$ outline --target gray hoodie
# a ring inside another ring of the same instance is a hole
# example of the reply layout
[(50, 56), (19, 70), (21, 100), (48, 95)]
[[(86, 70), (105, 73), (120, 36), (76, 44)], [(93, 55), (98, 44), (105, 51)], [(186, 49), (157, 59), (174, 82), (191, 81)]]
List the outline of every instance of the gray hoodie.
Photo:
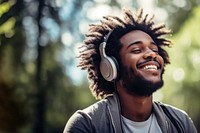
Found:
[[(120, 107), (117, 95), (113, 94), (83, 110), (80, 110), (74, 113), (68, 121), (63, 132), (64, 133), (124, 133), (122, 126), (121, 118)], [(159, 102), (153, 102), (153, 112), (155, 115), (158, 123), (163, 133), (197, 133), (197, 131), (192, 121), (188, 115), (183, 111), (169, 105), (163, 104)]]

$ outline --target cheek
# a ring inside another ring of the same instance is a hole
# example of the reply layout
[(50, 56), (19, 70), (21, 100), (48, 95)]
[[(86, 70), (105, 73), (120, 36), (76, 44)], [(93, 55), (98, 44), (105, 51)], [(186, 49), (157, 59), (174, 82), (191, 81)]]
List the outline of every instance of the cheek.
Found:
[(126, 81), (127, 81), (131, 80), (135, 78), (136, 72), (132, 67), (128, 67), (124, 66), (123, 67), (122, 69), (124, 70), (121, 70), (122, 75), (122, 79)]
[(136, 56), (132, 56), (129, 58), (130, 59), (126, 61), (129, 62), (129, 66), (127, 66), (131, 69), (132, 69), (135, 73), (137, 69), (137, 65), (138, 59), (139, 57)]
[(159, 54), (158, 59), (159, 61), (162, 66), (163, 69), (164, 65), (164, 60)]
[(126, 76), (129, 76), (133, 78), (134, 77), (139, 75), (137, 68), (137, 58), (132, 56), (132, 57), (127, 60), (128, 64), (127, 67), (128, 75)]
[[(118, 65), (122, 66), (119, 68), (126, 69), (124, 68), (128, 69), (126, 70), (128, 73), (129, 75), (130, 71), (133, 71), (135, 73), (136, 73), (137, 65), (136, 67), (137, 63), (137, 62), (139, 58), (137, 55), (133, 55), (133, 54), (128, 53), (123, 55), (121, 53), (120, 56), (120, 64)], [(120, 70), (122, 72), (125, 70)]]

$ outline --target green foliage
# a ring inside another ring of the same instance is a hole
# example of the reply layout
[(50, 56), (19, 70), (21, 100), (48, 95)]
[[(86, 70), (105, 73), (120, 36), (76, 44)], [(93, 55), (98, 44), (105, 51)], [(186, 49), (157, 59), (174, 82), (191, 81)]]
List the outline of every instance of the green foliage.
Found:
[(11, 36), (14, 34), (14, 30), (13, 30), (16, 20), (13, 18), (11, 18), (6, 21), (8, 22), (6, 22), (2, 25), (0, 27), (0, 34), (5, 34), (5, 35), (10, 37)]
[[(6, 22), (1, 25), (0, 26), (0, 34), (3, 34), (10, 35), (10, 36), (14, 34), (13, 32), (14, 32), (13, 28), (15, 24), (16, 21), (15, 18), (11, 17), (13, 18), (8, 18), (8, 20)], [(9, 2), (5, 2), (1, 4), (0, 5), (0, 17), (1, 19), (2, 15), (9, 11), (9, 9), (10, 9), (12, 5), (12, 1), (7, 1)]]
[(8, 10), (9, 12), (9, 10), (11, 6), (10, 1), (6, 2), (4, 2), (4, 3), (0, 5), (0, 16), (1, 18), (2, 14), (6, 13)]
[[(94, 98), (90, 95), (87, 82), (85, 82), (80, 86), (75, 86), (70, 78), (66, 73), (66, 67), (70, 66), (70, 62), (65, 62), (61, 61), (60, 57), (62, 54), (64, 47), (59, 39), (55, 40), (51, 40), (51, 32), (47, 29), (45, 24), (38, 25), (41, 20), (48, 18), (54, 20), (59, 23), (56, 6), (49, 5), (50, 9), (46, 12), (45, 16), (40, 16), (41, 18), (37, 20), (37, 13), (29, 15), (28, 12), (32, 12), (31, 8), (22, 8), (25, 2), (21, 1), (17, 1), (11, 6), (9, 2), (2, 2), (0, 10), (1, 14), (0, 37), (0, 87), (1, 91), (0, 96), (0, 132), (6, 133), (11, 132), (29, 133), (34, 132), (37, 127), (37, 121), (42, 120), (42, 130), (39, 132), (46, 132), (51, 133), (58, 132), (62, 132), (68, 119), (77, 109), (81, 109), (94, 102)], [(39, 52), (41, 55), (41, 67), (38, 69), (37, 65)], [(40, 85), (37, 86), (38, 77), (37, 72), (39, 70)], [(39, 51), (37, 45), (39, 41), (41, 51)], [(32, 6), (37, 3), (31, 2)], [(38, 111), (45, 114), (38, 114)], [(41, 102), (43, 106), (38, 106)], [(40, 3), (46, 10), (45, 6)], [(37, 31), (38, 27), (41, 30)], [(77, 19), (74, 23), (79, 21)], [(33, 22), (30, 24), (30, 20)], [(28, 31), (25, 31), (27, 27)], [(23, 10), (18, 10), (19, 8)]]
[(192, 14), (189, 19), (185, 22), (179, 32), (178, 32), (172, 37), (173, 43), (174, 44), (172, 49), (169, 49), (169, 53), (171, 58), (171, 61), (172, 65), (170, 65), (166, 68), (166, 72), (167, 71), (165, 76), (166, 80), (165, 89), (164, 87), (163, 93), (165, 94), (164, 99), (165, 102), (172, 104), (176, 106), (185, 110), (192, 118), (196, 125), (196, 127), (200, 127), (199, 122), (200, 124), (200, 112), (199, 114), (200, 108), (200, 103), (199, 105), (200, 96), (199, 98), (200, 92), (199, 88), (200, 80), (200, 73), (199, 69), (200, 63), (200, 44), (199, 40), (200, 32), (199, 33), (200, 27), (199, 25), (200, 21), (200, 8), (198, 7), (199, 8), (194, 8)]
[[(56, 1), (40, 0), (33, 1), (13, 0), (7, 1), (1, 1), (0, 8), (0, 91), (0, 132), (6, 133), (11, 132), (29, 133), (34, 132), (38, 120), (42, 120), (43, 132), (53, 133), (62, 131), (69, 117), (78, 109), (82, 109), (95, 102), (90, 92), (88, 82), (85, 77), (80, 84), (76, 85), (69, 76), (70, 67), (74, 65), (75, 59), (73, 51), (76, 43), (82, 41), (83, 37), (80, 33), (79, 27), (82, 19), (85, 22), (92, 21), (87, 18), (87, 9), (102, 2), (83, 0), (77, 1), (75, 0), (71, 2), (67, 1), (67, 7), (64, 5), (57, 6)], [(199, 123), (200, 117), (199, 112), (200, 108), (198, 103), (199, 99), (199, 90), (200, 74), (198, 70), (200, 63), (199, 49), (200, 45), (198, 39), (200, 35), (198, 26), (200, 19), (200, 8), (195, 8), (188, 20), (183, 17), (185, 21), (179, 32), (175, 34), (173, 38), (174, 46), (169, 52), (173, 65), (167, 66), (165, 76), (166, 82), (163, 92), (163, 100), (168, 103), (173, 104), (187, 111), (194, 120), (195, 124)], [(68, 46), (63, 46), (59, 36), (66, 31), (75, 38)], [(121, 1), (115, 0), (105, 2), (110, 6), (117, 8), (121, 7)], [(173, 23), (178, 22), (174, 27), (181, 25), (182, 20), (177, 17), (173, 17)], [(64, 17), (59, 16), (61, 7), (65, 13)], [(137, 6), (137, 2), (133, 1), (130, 5)], [(190, 10), (184, 10), (186, 14), (191, 14)], [(39, 110), (44, 113), (40, 118), (41, 114), (37, 114)], [(66, 50), (65, 54), (66, 60), (63, 56), (63, 50)], [(177, 15), (184, 16), (179, 11)], [(196, 6), (192, 3), (191, 9)], [(56, 26), (59, 32), (56, 35)], [(44, 106), (36, 106), (40, 103)], [(169, 7), (169, 2), (165, 6)], [(41, 63), (39, 68), (37, 65)], [(79, 75), (71, 75), (75, 77)], [(41, 58), (38, 58), (39, 54)]]
[(175, 0), (171, 1), (167, 0), (157, 0), (156, 3), (157, 6), (163, 8), (167, 11), (168, 15), (168, 20), (167, 22), (173, 30), (175, 32), (180, 31), (178, 30), (182, 28), (182, 25), (192, 14), (193, 7), (194, 8), (199, 6), (199, 0)]

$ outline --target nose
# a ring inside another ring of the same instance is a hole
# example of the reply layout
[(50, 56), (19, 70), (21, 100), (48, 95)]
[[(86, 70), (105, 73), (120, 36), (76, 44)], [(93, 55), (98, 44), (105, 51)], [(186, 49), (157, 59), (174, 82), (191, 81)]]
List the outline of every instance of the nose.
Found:
[(149, 59), (147, 58), (156, 59), (157, 55), (157, 53), (153, 51), (148, 51), (144, 54), (143, 58), (144, 56), (144, 59)]

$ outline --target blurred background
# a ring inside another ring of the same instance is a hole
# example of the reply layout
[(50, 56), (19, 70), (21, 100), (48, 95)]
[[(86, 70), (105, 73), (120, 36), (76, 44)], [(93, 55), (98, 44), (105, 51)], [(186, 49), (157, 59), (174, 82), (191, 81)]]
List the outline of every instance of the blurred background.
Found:
[(173, 35), (169, 37), (173, 42), (173, 47), (167, 50), (171, 59), (171, 65), (167, 66), (164, 76), (165, 84), (163, 88), (154, 94), (154, 99), (173, 105), (186, 111), (193, 120), (200, 133), (200, 24), (200, 0), (126, 0), (0, 0), (0, 133), (57, 133), (62, 132), (67, 121), (72, 114), (78, 109), (82, 109), (95, 102), (95, 98), (91, 96), (88, 83), (86, 72), (77, 68), (77, 48), (84, 39), (84, 34), (87, 33), (89, 23), (95, 23), (104, 16), (110, 14), (115, 15), (119, 15), (122, 8), (127, 7), (131, 9), (136, 9), (143, 7), (145, 13), (154, 14), (156, 22), (165, 22), (173, 31)]

